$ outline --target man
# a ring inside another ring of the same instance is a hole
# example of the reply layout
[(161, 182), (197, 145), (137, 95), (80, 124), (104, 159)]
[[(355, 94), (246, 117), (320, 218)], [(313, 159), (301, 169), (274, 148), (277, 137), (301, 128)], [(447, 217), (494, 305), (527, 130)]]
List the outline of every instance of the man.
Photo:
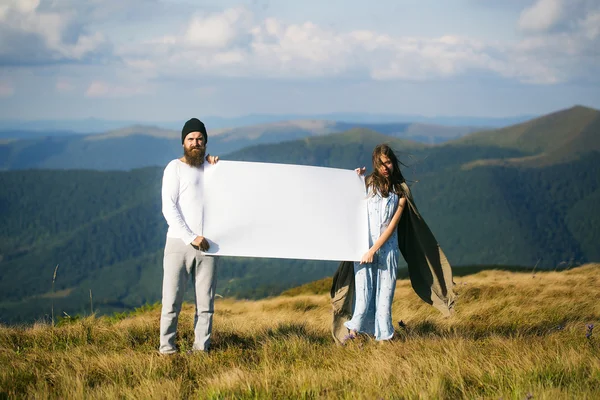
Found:
[(208, 351), (210, 344), (216, 282), (216, 259), (203, 253), (209, 249), (209, 244), (202, 233), (203, 211), (203, 184), (205, 161), (215, 165), (219, 157), (206, 156), (207, 132), (204, 124), (194, 117), (184, 124), (181, 134), (184, 156), (171, 162), (165, 167), (162, 184), (162, 212), (168, 224), (168, 228), (163, 263), (163, 281), (162, 308), (160, 326), (160, 346), (159, 350), (161, 354), (172, 354), (177, 352), (175, 342), (178, 320), (187, 283), (190, 277), (194, 286), (196, 311), (194, 325), (195, 338), (193, 346), (193, 351)]

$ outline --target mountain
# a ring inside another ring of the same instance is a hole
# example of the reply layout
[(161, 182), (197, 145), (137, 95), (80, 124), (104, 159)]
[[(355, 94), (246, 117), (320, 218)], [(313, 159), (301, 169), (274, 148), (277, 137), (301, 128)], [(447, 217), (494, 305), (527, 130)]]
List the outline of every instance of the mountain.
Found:
[(89, 141), (94, 141), (124, 138), (131, 136), (145, 136), (153, 138), (165, 139), (173, 141), (174, 139), (176, 142), (178, 135), (178, 131), (166, 129), (155, 126), (142, 125), (134, 125), (114, 130), (110, 130), (103, 133), (85, 136), (84, 140)]
[(205, 118), (206, 122), (211, 126), (216, 128), (231, 127), (239, 127), (249, 125), (262, 124), (290, 120), (319, 120), (342, 121), (363, 126), (374, 124), (383, 124), (403, 122), (406, 123), (420, 123), (430, 125), (436, 125), (460, 127), (462, 126), (497, 127), (501, 127), (516, 124), (536, 117), (532, 115), (523, 115), (504, 117), (447, 116), (427, 116), (415, 114), (402, 114), (390, 113), (386, 114), (376, 113), (366, 113), (336, 112), (334, 113), (310, 114), (286, 114), (282, 115), (264, 114), (256, 114), (238, 117), (227, 118), (210, 116)]
[[(36, 132), (26, 135), (27, 139), (0, 142), (0, 169), (8, 170), (36, 168), (51, 169), (72, 169), (127, 170), (150, 166), (162, 166), (172, 159), (181, 156), (180, 132), (151, 126), (137, 125), (93, 135), (72, 135), (42, 136)], [(295, 120), (235, 128), (214, 129), (209, 132), (208, 149), (210, 153), (223, 155), (253, 145), (276, 143), (309, 137), (321, 136), (331, 133), (343, 131), (362, 125), (332, 121), (314, 120)], [(407, 138), (428, 143), (439, 143), (471, 132), (476, 128), (468, 127), (449, 127), (419, 124), (395, 123), (386, 124), (367, 124), (368, 127), (394, 137)], [(5, 138), (23, 137), (23, 132), (18, 131), (19, 136), (4, 132)]]
[(358, 123), (340, 122), (328, 120), (288, 120), (259, 125), (236, 128), (219, 129), (211, 133), (216, 136), (222, 141), (234, 141), (248, 139), (257, 140), (253, 144), (273, 143), (281, 142), (283, 138), (287, 141), (305, 137), (320, 136), (332, 133), (338, 133), (357, 128), (369, 129), (391, 137), (403, 138), (430, 144), (442, 142), (460, 137), (479, 130), (475, 127), (465, 126), (447, 126), (418, 123)]
[(22, 130), (14, 129), (12, 130), (0, 130), (0, 143), (4, 142), (20, 140), (35, 139), (50, 137), (79, 136), (80, 134), (72, 131), (66, 130), (45, 130), (41, 131), (29, 130)]
[(84, 118), (80, 119), (48, 120), (50, 119), (38, 120), (8, 119), (0, 120), (0, 131), (12, 132), (17, 131), (21, 131), (36, 132), (42, 134), (53, 131), (69, 131), (78, 134), (82, 134), (100, 133), (109, 130), (119, 129), (124, 127), (138, 124), (138, 121), (109, 120), (97, 118)]
[(600, 151), (600, 111), (590, 108), (578, 106), (569, 109), (560, 111), (516, 125), (496, 130), (481, 132), (465, 136), (451, 142), (452, 144), (478, 146), (491, 146), (516, 149), (523, 152), (525, 156), (504, 160), (487, 160), (485, 165), (498, 165), (503, 163), (516, 164), (523, 166), (545, 166), (569, 161), (590, 153)]
[[(255, 114), (232, 117), (204, 116), (201, 118), (207, 125), (209, 129), (231, 128), (263, 124), (267, 124), (291, 120), (317, 120), (344, 121), (354, 124), (380, 124), (406, 122), (450, 126), (502, 127), (525, 121), (535, 117), (530, 115), (524, 115), (507, 117), (437, 116), (428, 117), (424, 115), (356, 113), (345, 113), (303, 114)], [(85, 118), (81, 119), (59, 120), (28, 120), (8, 119), (0, 120), (0, 131), (34, 131), (42, 133), (46, 131), (68, 131), (87, 134), (116, 130), (137, 125), (153, 125), (171, 130), (178, 130), (182, 126), (182, 121), (153, 121), (117, 120), (109, 120), (97, 118)]]
[[(229, 160), (275, 162), (324, 166), (352, 169), (359, 166), (370, 167), (371, 149), (380, 142), (389, 142), (406, 165), (403, 170), (412, 187), (419, 209), (454, 266), (480, 264), (522, 265), (549, 268), (600, 260), (600, 209), (600, 154), (593, 150), (564, 162), (522, 169), (518, 164), (484, 165), (487, 160), (505, 160), (530, 156), (533, 150), (526, 146), (488, 143), (478, 138), (486, 133), (475, 133), (465, 139), (440, 145), (430, 145), (386, 136), (368, 129), (359, 128), (336, 134), (309, 137), (287, 142), (252, 146), (221, 156)], [(131, 171), (37, 170), (0, 172), (0, 292), (0, 320), (15, 322), (45, 317), (49, 301), (69, 313), (78, 312), (91, 300), (103, 312), (121, 311), (159, 300), (160, 292), (162, 249), (166, 227), (160, 211), (160, 183), (162, 168), (150, 167)], [(219, 269), (218, 294), (254, 298), (280, 293), (287, 288), (333, 274), (337, 263), (271, 259), (223, 258)], [(85, 140), (90, 146), (82, 157), (93, 157), (93, 144), (129, 139), (145, 153), (152, 140), (159, 140), (163, 132), (157, 129), (154, 137), (131, 135), (121, 138), (113, 132), (113, 139)], [(563, 140), (563, 136), (555, 135), (541, 149), (557, 149), (552, 142)], [(549, 116), (554, 121), (547, 126), (562, 126), (561, 117)], [(57, 264), (58, 276), (53, 288), (52, 275)], [(572, 111), (558, 115), (568, 119)], [(585, 128), (577, 131), (586, 138)], [(578, 135), (572, 134), (570, 138), (575, 142)]]
[(379, 143), (386, 142), (405, 151), (414, 151), (426, 149), (432, 146), (416, 142), (390, 137), (368, 129), (356, 128), (343, 133), (333, 134), (320, 137), (305, 138), (301, 140), (264, 145), (251, 146), (224, 156), (223, 159), (242, 161), (266, 162), (292, 164), (311, 165), (352, 169), (358, 166), (369, 165), (372, 149)]
[(452, 143), (439, 146), (430, 146), (384, 137), (374, 132), (362, 130), (354, 130), (347, 133), (286, 143), (252, 147), (231, 154), (228, 158), (235, 160), (317, 165), (352, 169), (359, 166), (370, 166), (370, 152), (374, 145), (385, 141), (394, 147), (406, 165), (402, 172), (411, 183), (420, 209), (453, 262), (460, 264), (494, 263), (524, 265), (538, 264), (545, 267), (566, 263), (600, 260), (600, 251), (595, 244), (600, 238), (600, 210), (596, 202), (600, 197), (600, 153), (593, 151), (570, 162), (533, 168), (518, 168), (507, 165), (484, 165), (487, 160), (503, 160), (523, 157), (529, 153), (514, 148)]
[[(121, 311), (160, 299), (161, 263), (166, 230), (166, 224), (160, 210), (160, 183), (163, 169), (147, 168), (129, 172), (67, 171), (13, 171), (0, 173), (0, 184), (3, 188), (0, 199), (0, 322), (30, 320), (43, 317), (44, 305), (52, 301), (69, 313), (74, 312), (92, 294), (95, 304), (104, 311)], [(218, 291), (222, 296), (263, 297), (309, 280), (319, 279), (333, 272), (336, 263), (286, 260), (286, 268), (280, 268), (279, 260), (229, 258), (219, 265)], [(52, 275), (59, 264), (56, 282), (53, 292)]]
[[(240, 127), (219, 128), (209, 129), (209, 153), (223, 155), (253, 146), (282, 143), (298, 139), (318, 137), (358, 128), (369, 129), (394, 138), (406, 139), (428, 144), (439, 144), (447, 142), (460, 146), (499, 148), (515, 151), (516, 158), (507, 158), (504, 153), (497, 159), (486, 157), (464, 167), (469, 168), (481, 162), (485, 165), (502, 165), (506, 163), (518, 163), (522, 165), (546, 165), (570, 159), (590, 150), (599, 150), (592, 144), (597, 143), (596, 136), (600, 119), (596, 110), (578, 106), (516, 125), (496, 130), (474, 132), (480, 130), (473, 126), (445, 126), (426, 123), (403, 123), (343, 122), (332, 120), (303, 119), (271, 122)], [(65, 131), (43, 132), (5, 131), (0, 134), (0, 170), (34, 169), (71, 169), (126, 170), (151, 166), (164, 166), (169, 160), (181, 156), (180, 130), (141, 125), (133, 125), (97, 134), (77, 134)], [(553, 143), (553, 147), (545, 147), (545, 143)], [(349, 116), (336, 113), (337, 118)]]
[[(439, 145), (430, 145), (384, 135), (369, 129), (357, 128), (340, 133), (307, 137), (292, 141), (251, 146), (223, 155), (221, 159), (314, 165), (351, 169), (360, 166), (370, 167), (371, 152), (376, 143), (387, 142), (395, 148), (404, 164), (403, 171), (410, 183), (419, 209), (454, 266), (483, 264), (518, 265), (547, 269), (600, 260), (600, 157), (595, 110), (573, 108), (500, 131), (473, 133), (464, 138)], [(128, 171), (54, 170), (0, 171), (0, 318), (0, 322), (30, 321), (47, 313), (49, 301), (69, 313), (78, 313), (91, 298), (101, 312), (121, 311), (159, 300), (162, 251), (166, 226), (160, 211), (160, 184), (162, 167), (150, 167)], [(331, 275), (337, 266), (332, 262), (225, 257), (219, 267), (218, 293), (222, 295), (255, 298), (276, 294), (290, 287)], [(120, 151), (118, 159), (127, 159), (129, 148), (116, 148), (106, 145), (113, 140), (128, 140), (144, 154), (154, 154), (169, 131), (156, 129), (144, 136), (136, 134), (143, 126), (84, 138), (80, 161), (82, 165), (105, 145), (104, 153)], [(527, 165), (510, 161), (538, 154), (555, 154), (560, 151), (564, 157), (558, 162)], [(53, 160), (41, 150), (46, 147), (65, 145), (64, 138), (49, 138), (26, 160)], [(227, 137), (227, 131), (209, 138), (209, 143), (220, 136)], [(53, 284), (52, 275), (58, 264), (58, 277)]]

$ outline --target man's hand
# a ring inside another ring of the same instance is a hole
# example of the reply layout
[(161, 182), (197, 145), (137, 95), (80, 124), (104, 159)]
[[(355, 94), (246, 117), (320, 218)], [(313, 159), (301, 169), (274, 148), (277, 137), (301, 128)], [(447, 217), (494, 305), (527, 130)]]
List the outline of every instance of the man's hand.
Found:
[(364, 175), (366, 171), (366, 167), (361, 167), (363, 168), (356, 168), (355, 171), (358, 175)]
[(197, 236), (191, 244), (196, 248), (198, 248), (202, 251), (206, 251), (208, 250), (210, 246), (207, 240), (202, 236)]
[(211, 156), (209, 153), (206, 157), (206, 161), (207, 160), (209, 164), (215, 164), (219, 161), (219, 157), (217, 156)]
[(363, 255), (361, 259), (360, 264), (368, 263), (372, 263), (373, 262), (374, 254), (375, 253), (370, 250)]

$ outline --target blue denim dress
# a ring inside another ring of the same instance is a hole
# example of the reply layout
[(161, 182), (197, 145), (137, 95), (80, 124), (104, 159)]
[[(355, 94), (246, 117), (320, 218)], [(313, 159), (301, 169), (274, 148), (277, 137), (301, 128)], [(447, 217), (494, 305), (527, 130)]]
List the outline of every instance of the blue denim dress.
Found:
[[(352, 319), (346, 322), (345, 326), (349, 329), (375, 336), (375, 340), (387, 340), (392, 338), (394, 331), (391, 315), (391, 310), (396, 284), (396, 273), (398, 262), (399, 252), (397, 230), (394, 230), (393, 234), (376, 253), (372, 263), (366, 264), (354, 263), (355, 279), (355, 299), (354, 310)], [(397, 194), (391, 192), (388, 197), (384, 197), (377, 193), (373, 194), (370, 190), (368, 199), (369, 243), (370, 248), (390, 224), (398, 206), (399, 198)]]

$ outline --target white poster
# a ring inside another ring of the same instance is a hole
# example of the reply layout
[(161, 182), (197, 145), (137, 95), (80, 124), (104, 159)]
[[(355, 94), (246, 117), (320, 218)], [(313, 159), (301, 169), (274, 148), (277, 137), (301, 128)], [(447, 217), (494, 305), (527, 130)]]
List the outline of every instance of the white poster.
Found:
[(205, 170), (205, 197), (203, 234), (210, 243), (208, 254), (223, 256), (239, 256), (254, 257), (347, 261), (359, 261), (368, 248), (368, 230), (366, 198), (364, 179), (352, 170), (308, 166), (232, 161), (220, 161), (215, 165), (206, 165)]

